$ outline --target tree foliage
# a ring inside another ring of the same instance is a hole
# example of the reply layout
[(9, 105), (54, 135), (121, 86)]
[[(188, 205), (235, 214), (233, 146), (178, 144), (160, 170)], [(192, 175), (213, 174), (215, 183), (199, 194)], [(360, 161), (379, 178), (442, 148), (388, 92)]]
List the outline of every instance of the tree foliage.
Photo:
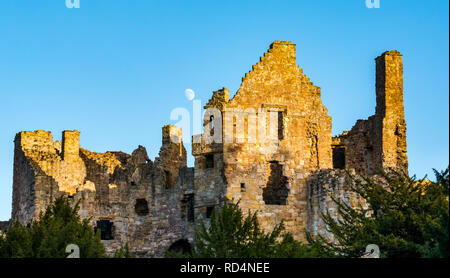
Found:
[(382, 257), (449, 257), (448, 245), (449, 235), (449, 178), (447, 170), (440, 172), (435, 171), (436, 181), (418, 180), (405, 174), (394, 172), (382, 174), (383, 182), (372, 177), (363, 177), (359, 180), (352, 177), (353, 183), (350, 187), (351, 191), (360, 195), (366, 201), (366, 206), (352, 207), (342, 200), (332, 197), (337, 206), (337, 213), (338, 217), (334, 217), (328, 212), (322, 216), (325, 223), (336, 240), (331, 241), (322, 237), (314, 238), (308, 233), (309, 242), (321, 246), (322, 251), (334, 256), (351, 257), (358, 257), (362, 256), (368, 244), (375, 244), (379, 246)]
[(0, 258), (63, 258), (67, 257), (66, 248), (69, 244), (75, 244), (80, 248), (80, 258), (97, 258), (106, 256), (104, 247), (100, 239), (100, 234), (95, 232), (89, 223), (89, 219), (82, 220), (78, 214), (79, 207), (77, 203), (73, 209), (70, 205), (68, 199), (64, 197), (56, 198), (54, 203), (47, 208), (45, 212), (41, 213), (38, 220), (33, 220), (27, 226), (23, 225), (17, 221), (13, 221), (10, 225), (4, 237), (0, 237)]
[(131, 251), (127, 242), (125, 245), (116, 250), (114, 254), (114, 258), (136, 258), (136, 255), (133, 253)]
[(221, 210), (217, 212), (214, 210), (211, 216), (209, 225), (202, 222), (196, 232), (192, 253), (187, 255), (188, 257), (207, 258), (276, 258), (299, 257), (318, 257), (322, 254), (317, 253), (312, 247), (302, 244), (294, 239), (290, 233), (286, 233), (283, 223), (278, 224), (272, 231), (267, 233), (260, 228), (256, 213), (249, 213), (245, 218), (238, 204), (225, 203)]

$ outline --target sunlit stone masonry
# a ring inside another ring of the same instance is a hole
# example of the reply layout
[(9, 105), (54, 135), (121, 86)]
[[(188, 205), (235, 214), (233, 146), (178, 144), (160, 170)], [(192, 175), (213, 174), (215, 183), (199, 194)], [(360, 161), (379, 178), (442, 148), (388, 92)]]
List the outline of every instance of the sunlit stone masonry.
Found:
[(366, 120), (358, 120), (353, 128), (336, 137), (332, 137), (332, 122), (327, 109), (322, 103), (320, 87), (314, 85), (297, 65), (295, 43), (276, 40), (269, 49), (243, 78), (241, 87), (231, 99), (226, 88), (215, 91), (205, 107), (209, 111), (205, 114), (203, 134), (193, 136), (192, 154), (195, 158), (195, 167), (187, 167), (181, 128), (169, 125), (162, 127), (162, 145), (158, 156), (154, 161), (150, 160), (144, 147), (140, 146), (131, 154), (120, 152), (95, 153), (82, 148), (79, 143), (80, 132), (64, 130), (61, 141), (55, 141), (51, 133), (46, 131), (22, 131), (17, 134), (15, 140), (12, 218), (27, 224), (59, 196), (66, 195), (73, 203), (80, 202), (80, 215), (84, 218), (90, 217), (93, 227), (101, 232), (101, 238), (110, 254), (127, 242), (140, 257), (163, 256), (167, 250), (188, 251), (197, 225), (202, 221), (208, 221), (213, 210), (221, 206), (226, 199), (239, 203), (244, 212), (257, 212), (262, 228), (269, 230), (283, 220), (288, 231), (292, 232), (296, 239), (305, 240), (305, 231), (327, 235), (326, 228), (320, 217), (321, 212), (335, 209), (328, 192), (332, 192), (352, 203), (358, 202), (358, 198), (345, 190), (350, 177), (345, 173), (375, 175), (381, 168), (407, 171), (406, 140), (406, 126), (404, 116), (402, 55), (396, 51), (386, 51), (376, 58), (376, 113)]

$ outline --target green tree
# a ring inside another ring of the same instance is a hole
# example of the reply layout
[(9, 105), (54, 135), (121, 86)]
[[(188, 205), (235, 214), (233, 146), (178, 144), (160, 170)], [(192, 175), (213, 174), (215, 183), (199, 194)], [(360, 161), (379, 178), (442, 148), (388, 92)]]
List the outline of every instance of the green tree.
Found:
[(210, 258), (272, 258), (303, 257), (318, 257), (322, 255), (309, 246), (302, 244), (294, 239), (290, 233), (286, 233), (283, 223), (277, 225), (272, 232), (266, 233), (261, 229), (258, 222), (256, 213), (250, 214), (245, 218), (238, 204), (226, 203), (218, 213), (214, 210), (211, 216), (209, 226), (202, 222), (196, 232), (194, 244), (191, 254), (186, 255), (187, 257)]
[(353, 182), (350, 186), (350, 191), (357, 193), (364, 199), (367, 206), (352, 207), (345, 202), (332, 196), (332, 200), (336, 203), (338, 218), (333, 217), (329, 212), (322, 215), (323, 219), (329, 230), (335, 238), (334, 242), (328, 240), (321, 236), (314, 238), (308, 233), (308, 242), (321, 246), (322, 252), (343, 257), (358, 257), (362, 256), (368, 244), (375, 244), (379, 246), (382, 257), (449, 257), (448, 245), (449, 233), (449, 178), (448, 169), (438, 173), (435, 169), (436, 181), (418, 180), (405, 174), (394, 172), (387, 174), (382, 172), (383, 183), (378, 179), (367, 177), (356, 178), (352, 177)]
[(115, 251), (114, 256), (114, 258), (136, 258), (136, 255), (131, 252), (129, 246), (127, 242), (125, 245)]
[(32, 238), (30, 233), (28, 233), (27, 228), (19, 223), (20, 222), (12, 221), (5, 235), (0, 238), (0, 258), (21, 258), (32, 257), (33, 253), (32, 250)]
[(54, 204), (50, 205), (43, 214), (41, 213), (38, 221), (34, 220), (25, 226), (16, 221), (12, 222), (4, 237), (0, 242), (0, 257), (7, 258), (63, 258), (67, 257), (66, 248), (68, 244), (75, 244), (80, 248), (80, 258), (91, 258), (106, 257), (105, 250), (100, 238), (100, 234), (95, 232), (89, 223), (89, 219), (81, 219), (77, 212), (79, 208), (78, 204), (72, 208), (67, 198), (61, 197), (55, 200)]

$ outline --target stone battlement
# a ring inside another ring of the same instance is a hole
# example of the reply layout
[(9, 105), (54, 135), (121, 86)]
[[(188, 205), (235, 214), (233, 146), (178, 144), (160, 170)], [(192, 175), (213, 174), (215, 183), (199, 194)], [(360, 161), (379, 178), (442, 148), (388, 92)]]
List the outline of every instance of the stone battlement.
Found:
[(74, 160), (79, 158), (80, 145), (79, 140), (80, 136), (80, 132), (75, 130), (76, 131), (63, 131), (62, 138), (62, 156), (63, 160)]
[(33, 131), (23, 131), (16, 134), (15, 140), (16, 146), (22, 148), (23, 150), (38, 151), (48, 152), (52, 152), (54, 148), (54, 144), (53, 139), (51, 132), (41, 130)]

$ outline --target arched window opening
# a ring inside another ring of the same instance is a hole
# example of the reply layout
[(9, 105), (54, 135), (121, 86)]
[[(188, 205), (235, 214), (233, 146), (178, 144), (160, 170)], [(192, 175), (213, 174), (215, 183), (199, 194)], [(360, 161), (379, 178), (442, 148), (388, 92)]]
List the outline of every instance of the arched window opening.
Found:
[(176, 253), (187, 254), (191, 253), (192, 247), (191, 249), (191, 245), (187, 239), (181, 239), (176, 241), (172, 244), (171, 244), (167, 251), (172, 253)]

